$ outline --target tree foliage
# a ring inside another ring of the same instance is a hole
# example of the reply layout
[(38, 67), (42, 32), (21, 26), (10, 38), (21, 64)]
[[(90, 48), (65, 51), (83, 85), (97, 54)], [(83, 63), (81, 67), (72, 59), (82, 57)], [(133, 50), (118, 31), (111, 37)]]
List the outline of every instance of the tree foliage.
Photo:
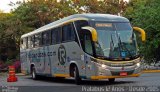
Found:
[(160, 15), (159, 17), (160, 11), (160, 0), (131, 0), (131, 1), (128, 6), (125, 12), (125, 16), (129, 18), (133, 18), (132, 24), (135, 26), (138, 26), (144, 29), (146, 33), (147, 41), (143, 44), (140, 45), (140, 48), (141, 54), (142, 52), (145, 57), (146, 61), (150, 62), (154, 62), (160, 60), (160, 39), (159, 41), (160, 37)]
[(54, 21), (65, 17), (73, 14), (82, 13), (105, 13), (116, 14), (120, 12), (120, 11), (124, 9), (125, 3), (123, 2), (119, 3), (118, 0), (102, 0), (104, 1), (98, 0), (28, 0), (26, 3), (25, 1), (21, 2), (19, 1), (15, 3), (10, 2), (10, 6), (19, 5), (19, 7), (14, 10), (12, 10), (12, 12), (8, 14), (2, 13), (0, 13), (0, 44), (4, 44), (0, 46), (0, 53), (3, 54), (13, 52), (15, 52), (11, 55), (6, 55), (11, 57), (12, 58), (19, 54), (19, 50), (20, 36), (25, 33), (27, 33), (42, 26)]
[(20, 36), (25, 33), (27, 33), (31, 31), (49, 23), (65, 17), (73, 14), (84, 13), (100, 13), (115, 14), (117, 15), (119, 13), (129, 18), (133, 18), (132, 24), (135, 26), (138, 26), (146, 30), (147, 35), (147, 39), (146, 43), (140, 45), (140, 52), (144, 54), (145, 58), (149, 61), (153, 61), (154, 58), (158, 60), (160, 55), (158, 51), (160, 48), (160, 40), (158, 40), (160, 37), (160, 24), (160, 15), (159, 17), (160, 12), (160, 8), (159, 3), (160, 5), (160, 0), (130, 0), (130, 3), (127, 3), (122, 0), (28, 0), (26, 3), (26, 1), (14, 3), (9, 4), (12, 6), (17, 5), (19, 5), (19, 7), (15, 9), (10, 13), (3, 13), (3, 11), (0, 11), (0, 53), (3, 54), (13, 52), (13, 54), (11, 55), (7, 55), (14, 59), (19, 53), (19, 50)]

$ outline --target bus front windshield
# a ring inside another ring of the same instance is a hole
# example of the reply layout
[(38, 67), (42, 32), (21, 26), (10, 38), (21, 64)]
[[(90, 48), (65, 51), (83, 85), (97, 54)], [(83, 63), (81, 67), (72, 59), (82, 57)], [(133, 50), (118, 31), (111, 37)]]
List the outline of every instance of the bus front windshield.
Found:
[(97, 31), (98, 37), (98, 43), (95, 44), (95, 49), (97, 57), (102, 57), (107, 58), (112, 60), (117, 59), (124, 59), (128, 58), (130, 59), (138, 56), (138, 52), (136, 38), (135, 34), (134, 34), (131, 26), (130, 23), (113, 23), (99, 22), (95, 22), (95, 27)]

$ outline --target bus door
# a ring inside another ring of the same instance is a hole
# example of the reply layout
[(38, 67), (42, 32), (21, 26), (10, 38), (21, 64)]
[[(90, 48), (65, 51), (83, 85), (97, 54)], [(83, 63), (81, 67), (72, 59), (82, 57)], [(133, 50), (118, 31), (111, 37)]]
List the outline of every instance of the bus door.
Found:
[(85, 71), (86, 77), (90, 77), (92, 74), (93, 72), (94, 74), (94, 70), (92, 69), (94, 69), (92, 63), (91, 65), (91, 61), (90, 57), (93, 56), (93, 48), (91, 38), (90, 32), (85, 30), (84, 29), (85, 32), (83, 36), (83, 43), (82, 41), (83, 45), (82, 47), (84, 48), (85, 53), (84, 57), (85, 67)]

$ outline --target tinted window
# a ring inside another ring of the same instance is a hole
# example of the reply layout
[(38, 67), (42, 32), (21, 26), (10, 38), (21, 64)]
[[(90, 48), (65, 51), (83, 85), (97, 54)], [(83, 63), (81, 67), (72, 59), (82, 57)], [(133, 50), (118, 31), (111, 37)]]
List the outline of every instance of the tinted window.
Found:
[(28, 38), (23, 38), (21, 41), (21, 48), (24, 49), (28, 48)]
[(42, 35), (42, 41), (43, 45), (49, 45), (51, 42), (51, 35), (50, 31), (45, 31), (47, 32), (43, 32)]
[(28, 48), (28, 36), (26, 39), (26, 48)]
[(123, 31), (132, 30), (132, 28), (130, 24), (131, 23), (115, 23), (116, 29), (119, 31)]
[(52, 34), (51, 32), (52, 36), (52, 44), (56, 44), (61, 42), (61, 28), (59, 27), (60, 28), (56, 28), (52, 29)]
[(73, 26), (71, 22), (70, 24), (66, 25), (65, 24), (62, 28), (62, 41), (71, 41), (75, 40), (75, 31)]
[(89, 25), (88, 21), (83, 20), (79, 20), (75, 22), (75, 24), (79, 37), (81, 45), (84, 51), (85, 51), (85, 45), (84, 47), (85, 43), (84, 40), (85, 36), (84, 38), (84, 32), (88, 32), (87, 31), (82, 29), (82, 27), (89, 26)]
[(83, 20), (79, 20), (75, 22), (75, 25), (78, 32), (80, 35), (80, 33), (82, 29), (82, 27), (89, 26), (89, 25), (88, 21)]
[(36, 34), (35, 37), (35, 47), (39, 47), (41, 44), (41, 34)]
[(85, 47), (85, 52), (91, 55), (93, 55), (93, 52), (91, 39), (90, 35), (85, 35), (85, 39), (84, 43)]
[(34, 46), (34, 36), (30, 36), (29, 38), (28, 36), (28, 48), (33, 48)]
[(23, 39), (21, 39), (20, 42), (21, 45), (23, 45)]

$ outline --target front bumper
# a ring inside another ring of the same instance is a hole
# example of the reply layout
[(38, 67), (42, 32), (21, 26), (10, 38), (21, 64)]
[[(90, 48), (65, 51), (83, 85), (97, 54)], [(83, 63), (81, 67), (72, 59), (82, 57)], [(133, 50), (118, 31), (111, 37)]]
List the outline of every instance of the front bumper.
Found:
[[(136, 77), (140, 76), (141, 72), (141, 66), (139, 61), (141, 60), (137, 59), (129, 62), (118, 63), (120, 62), (114, 63), (110, 62), (113, 64), (111, 65), (110, 63), (110, 66), (105, 64), (95, 63), (95, 66), (97, 66), (95, 70), (96, 71), (95, 75), (94, 75), (89, 78), (94, 79), (102, 79), (117, 78), (121, 78), (132, 77)], [(120, 73), (122, 72), (126, 72), (128, 74), (125, 76), (121, 76)]]

